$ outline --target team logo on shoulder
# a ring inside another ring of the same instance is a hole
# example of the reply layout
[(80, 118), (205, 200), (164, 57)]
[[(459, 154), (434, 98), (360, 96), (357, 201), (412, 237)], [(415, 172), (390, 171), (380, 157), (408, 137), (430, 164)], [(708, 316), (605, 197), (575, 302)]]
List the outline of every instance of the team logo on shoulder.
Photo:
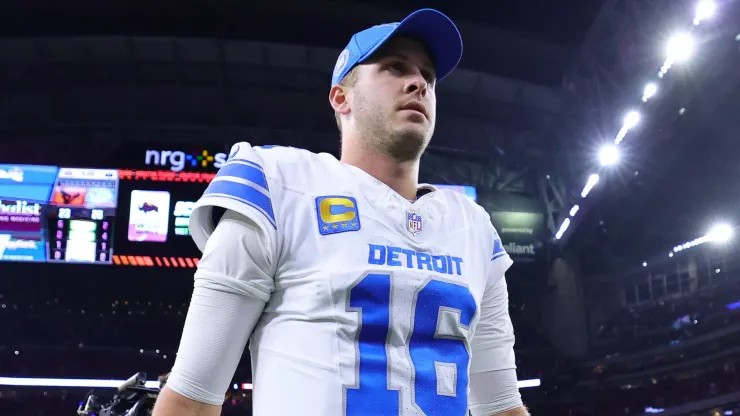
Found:
[(422, 221), (422, 217), (416, 213), (412, 211), (407, 211), (407, 230), (414, 235), (421, 233), (423, 225)]
[(321, 235), (327, 235), (360, 230), (360, 221), (358, 208), (356, 199), (351, 197), (341, 196), (323, 196), (316, 198), (316, 206), (319, 231)]

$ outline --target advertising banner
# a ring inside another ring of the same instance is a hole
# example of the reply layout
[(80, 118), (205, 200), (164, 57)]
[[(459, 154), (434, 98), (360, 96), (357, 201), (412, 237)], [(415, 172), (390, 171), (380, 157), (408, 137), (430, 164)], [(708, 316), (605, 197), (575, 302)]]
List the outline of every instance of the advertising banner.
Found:
[(491, 216), (492, 222), (499, 234), (504, 245), (505, 249), (514, 260), (523, 261), (534, 261), (539, 252), (544, 246), (545, 232), (544, 227), (545, 223), (543, 214), (539, 213), (523, 212), (514, 212), (492, 211)]

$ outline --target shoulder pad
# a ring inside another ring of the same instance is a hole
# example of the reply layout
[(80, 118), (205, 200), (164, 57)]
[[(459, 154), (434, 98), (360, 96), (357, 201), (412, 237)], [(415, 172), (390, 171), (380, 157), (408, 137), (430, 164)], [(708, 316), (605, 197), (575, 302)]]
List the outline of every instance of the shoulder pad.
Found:
[(228, 158), (209, 185), (197, 203), (191, 215), (190, 224), (191, 234), (198, 247), (202, 249), (215, 228), (212, 219), (212, 210), (213, 206), (235, 211), (262, 225), (262, 229), (269, 233), (277, 229), (277, 223), (274, 206), (274, 197), (262, 157), (249, 143), (242, 142), (233, 146)]

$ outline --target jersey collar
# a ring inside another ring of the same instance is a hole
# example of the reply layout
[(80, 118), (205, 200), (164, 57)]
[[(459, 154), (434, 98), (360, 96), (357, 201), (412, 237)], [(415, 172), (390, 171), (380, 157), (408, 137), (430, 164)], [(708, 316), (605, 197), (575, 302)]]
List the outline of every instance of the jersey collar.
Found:
[[(404, 201), (410, 204), (417, 202), (407, 200), (383, 182), (361, 169), (353, 165), (341, 162), (341, 164), (354, 173), (357, 178), (368, 186), (363, 188), (363, 192), (367, 197), (377, 201), (392, 202)], [(430, 184), (422, 183), (417, 186), (416, 200), (426, 195), (437, 191), (437, 188)]]

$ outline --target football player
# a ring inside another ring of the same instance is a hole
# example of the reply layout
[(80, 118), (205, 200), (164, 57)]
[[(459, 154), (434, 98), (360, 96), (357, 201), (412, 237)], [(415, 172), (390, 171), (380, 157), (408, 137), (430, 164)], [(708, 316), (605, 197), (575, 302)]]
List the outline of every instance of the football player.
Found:
[[(217, 415), (248, 339), (252, 362), (254, 415), (259, 416), (319, 416), (526, 415), (518, 390), (505, 273), (512, 263), (485, 211), (465, 195), (418, 184), (420, 158), (432, 136), (436, 121), (436, 84), (452, 72), (462, 56), (462, 39), (451, 19), (436, 10), (422, 8), (399, 23), (381, 24), (355, 34), (337, 59), (328, 96), (341, 132), (341, 158), (285, 147), (254, 147), (245, 142), (234, 145), (228, 159), (197, 203), (190, 220), (191, 235), (203, 254), (195, 276), (194, 290), (175, 365), (155, 407), (155, 416)], [(214, 226), (213, 208), (217, 207), (226, 211)]]

